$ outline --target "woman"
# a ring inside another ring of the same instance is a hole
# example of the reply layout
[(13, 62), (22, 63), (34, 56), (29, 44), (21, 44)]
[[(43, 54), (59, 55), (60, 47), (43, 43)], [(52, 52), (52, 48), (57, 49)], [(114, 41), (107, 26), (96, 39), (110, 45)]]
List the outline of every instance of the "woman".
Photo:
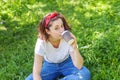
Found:
[(76, 45), (77, 45), (77, 43), (75, 37), (71, 32), (71, 34), (74, 38), (74, 42), (72, 44), (68, 44), (63, 38), (61, 35), (63, 31), (67, 30), (69, 31), (71, 30), (65, 19), (62, 14), (61, 14), (57, 12), (54, 12), (50, 13), (42, 19), (42, 20), (39, 25), (39, 36), (37, 40), (35, 48), (34, 61), (33, 70), (33, 74), (31, 74), (25, 79), (28, 80), (56, 80), (59, 76), (63, 76), (61, 80), (90, 80), (90, 73), (88, 69), (84, 66), (83, 65), (83, 59), (79, 52), (79, 51)]

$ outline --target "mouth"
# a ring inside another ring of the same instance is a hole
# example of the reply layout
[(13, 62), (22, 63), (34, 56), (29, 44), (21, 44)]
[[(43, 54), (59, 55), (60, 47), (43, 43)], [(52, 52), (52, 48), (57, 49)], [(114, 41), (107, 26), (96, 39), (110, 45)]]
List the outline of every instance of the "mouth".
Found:
[(61, 37), (62, 37), (62, 35), (58, 35)]

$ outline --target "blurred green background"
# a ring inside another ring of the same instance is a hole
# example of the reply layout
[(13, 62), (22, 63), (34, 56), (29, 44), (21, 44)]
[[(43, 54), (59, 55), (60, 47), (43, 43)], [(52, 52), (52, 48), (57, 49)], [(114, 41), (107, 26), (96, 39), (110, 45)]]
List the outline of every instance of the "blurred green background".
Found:
[(84, 65), (90, 70), (92, 79), (90, 80), (119, 80), (120, 78), (120, 0), (0, 0), (0, 80), (24, 80), (26, 76), (30, 74), (32, 71), (34, 52), (34, 48), (36, 41), (38, 32), (37, 31), (37, 27), (42, 17), (46, 14), (53, 11), (57, 11), (63, 14), (65, 17), (67, 21), (72, 28), (72, 33), (76, 36), (81, 54), (84, 58)]

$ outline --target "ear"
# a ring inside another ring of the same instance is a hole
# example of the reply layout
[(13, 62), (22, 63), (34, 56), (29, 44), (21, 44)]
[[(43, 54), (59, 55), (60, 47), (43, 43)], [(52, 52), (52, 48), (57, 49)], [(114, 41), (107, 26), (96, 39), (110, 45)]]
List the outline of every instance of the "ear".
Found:
[(50, 30), (46, 29), (45, 30), (47, 34), (50, 34)]

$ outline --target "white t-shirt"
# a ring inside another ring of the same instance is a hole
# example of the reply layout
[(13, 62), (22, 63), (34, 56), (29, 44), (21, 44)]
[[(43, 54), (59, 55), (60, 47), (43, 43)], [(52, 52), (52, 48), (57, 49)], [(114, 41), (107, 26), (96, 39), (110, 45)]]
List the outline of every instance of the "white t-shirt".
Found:
[(44, 56), (44, 59), (49, 62), (52, 63), (58, 63), (62, 62), (68, 58), (69, 57), (69, 53), (72, 51), (73, 51), (72, 45), (71, 47), (64, 39), (61, 39), (60, 43), (58, 48), (54, 48), (53, 46), (49, 41), (47, 42), (38, 38), (35, 46), (35, 54), (37, 54), (41, 56)]

